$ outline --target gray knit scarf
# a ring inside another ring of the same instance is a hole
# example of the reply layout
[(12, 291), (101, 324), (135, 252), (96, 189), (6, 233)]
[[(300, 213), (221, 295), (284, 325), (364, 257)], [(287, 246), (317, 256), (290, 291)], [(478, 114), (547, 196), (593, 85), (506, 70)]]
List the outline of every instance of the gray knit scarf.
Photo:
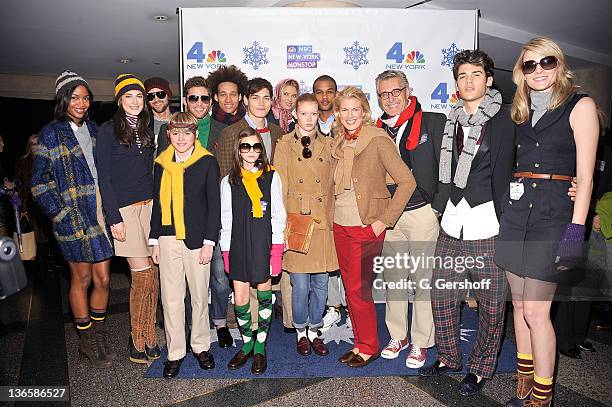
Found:
[(463, 100), (460, 100), (450, 112), (446, 123), (443, 135), (439, 169), (439, 181), (446, 184), (451, 182), (452, 153), (455, 145), (454, 140), (454, 130), (457, 122), (464, 127), (471, 127), (467, 138), (464, 142), (464, 146), (459, 158), (453, 181), (456, 186), (461, 189), (465, 188), (476, 148), (477, 141), (480, 136), (483, 124), (489, 120), (500, 110), (502, 103), (502, 97), (500, 92), (496, 90), (488, 88), (483, 100), (474, 114), (469, 115), (465, 112)]

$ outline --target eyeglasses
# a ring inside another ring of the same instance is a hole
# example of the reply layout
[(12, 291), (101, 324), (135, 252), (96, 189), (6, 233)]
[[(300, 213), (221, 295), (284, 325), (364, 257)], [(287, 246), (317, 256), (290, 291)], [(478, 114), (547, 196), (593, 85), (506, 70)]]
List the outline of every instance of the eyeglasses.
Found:
[(259, 143), (252, 144), (246, 143), (240, 143), (239, 145), (239, 149), (240, 153), (247, 153), (251, 151), (251, 149), (256, 153), (260, 153), (263, 151), (263, 147), (261, 143), (257, 142)]
[(382, 92), (377, 96), (384, 100), (388, 99), (390, 96), (391, 95), (394, 97), (398, 97), (402, 91), (406, 89), (406, 87), (404, 87), (400, 89), (394, 89), (389, 92)]
[(532, 60), (524, 61), (522, 65), (522, 72), (525, 74), (530, 74), (534, 72), (539, 64), (543, 70), (549, 70), (553, 69), (557, 67), (558, 61), (556, 57), (552, 56), (548, 56), (543, 58), (538, 62)]
[(192, 103), (196, 103), (201, 99), (203, 104), (204, 103), (206, 104), (210, 103), (210, 101), (211, 99), (209, 95), (189, 95), (187, 98), (188, 102)]
[(301, 137), (300, 141), (303, 147), (303, 151), (302, 152), (303, 158), (308, 159), (312, 157), (312, 152), (309, 148), (310, 144), (311, 144), (311, 140), (309, 136), (304, 136), (302, 137)]
[(147, 100), (149, 101), (153, 101), (155, 98), (156, 97), (161, 100), (166, 98), (167, 94), (165, 91), (160, 91), (156, 92), (153, 92), (147, 93)]

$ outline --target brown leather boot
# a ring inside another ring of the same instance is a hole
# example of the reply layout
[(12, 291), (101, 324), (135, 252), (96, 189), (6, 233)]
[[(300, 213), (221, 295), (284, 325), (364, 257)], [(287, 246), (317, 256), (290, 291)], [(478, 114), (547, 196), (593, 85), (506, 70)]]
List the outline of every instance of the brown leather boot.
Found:
[(117, 355), (113, 348), (110, 336), (106, 330), (105, 325), (105, 321), (98, 321), (92, 320), (93, 332), (96, 338), (96, 343), (101, 346), (102, 354), (102, 358), (106, 360), (111, 360), (115, 359)]
[(112, 366), (112, 359), (105, 359), (102, 352), (103, 346), (96, 341), (96, 336), (92, 331), (92, 329), (87, 329), (79, 331), (79, 359), (82, 361), (86, 361), (91, 365), (98, 368), (107, 368)]
[(534, 378), (533, 374), (528, 376), (521, 374), (517, 374), (517, 381), (516, 396), (514, 397), (506, 403), (506, 407), (521, 407), (525, 405), (524, 403), (528, 400), (533, 388), (534, 382)]
[(129, 346), (129, 360), (136, 363), (147, 363), (148, 359), (145, 353), (145, 334), (144, 330), (146, 321), (145, 317), (148, 306), (147, 286), (149, 277), (147, 273), (150, 269), (140, 271), (132, 271), (131, 276), (132, 280), (130, 294), (130, 314), (131, 330)]
[(151, 262), (151, 270), (145, 271), (148, 275), (148, 290), (146, 304), (146, 308), (144, 312), (144, 323), (145, 353), (149, 359), (158, 359), (161, 355), (161, 351), (157, 343), (156, 334), (156, 325), (157, 307), (159, 292), (159, 279), (158, 268)]
[(530, 399), (524, 401), (523, 406), (536, 407), (550, 407), (552, 404), (552, 395), (544, 400), (540, 400), (533, 398), (533, 394)]

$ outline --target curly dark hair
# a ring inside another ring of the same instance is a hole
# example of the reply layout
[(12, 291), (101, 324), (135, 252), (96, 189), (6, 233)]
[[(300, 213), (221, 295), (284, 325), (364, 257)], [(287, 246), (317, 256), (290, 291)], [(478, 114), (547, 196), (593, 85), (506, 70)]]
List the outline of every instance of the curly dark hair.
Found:
[(183, 93), (186, 95), (189, 89), (195, 87), (203, 87), (208, 89), (208, 83), (206, 79), (204, 77), (200, 76), (196, 76), (189, 78), (185, 83), (183, 89)]
[(457, 80), (459, 67), (464, 64), (468, 64), (482, 66), (484, 70), (487, 77), (494, 77), (494, 63), (492, 59), (484, 52), (480, 50), (465, 50), (458, 53), (454, 56), (453, 63), (453, 75), (455, 80)]
[(246, 91), (248, 79), (246, 75), (235, 65), (228, 66), (223, 66), (214, 71), (212, 71), (206, 79), (211, 96), (217, 95), (219, 83), (230, 82), (236, 84), (238, 87), (238, 91), (240, 95), (244, 95)]

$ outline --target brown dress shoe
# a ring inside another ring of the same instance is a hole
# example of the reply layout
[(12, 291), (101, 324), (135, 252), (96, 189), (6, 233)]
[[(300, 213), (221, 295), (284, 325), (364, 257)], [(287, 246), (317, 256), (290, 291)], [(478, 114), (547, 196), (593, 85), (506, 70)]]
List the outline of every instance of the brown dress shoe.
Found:
[(308, 356), (311, 352), (310, 343), (307, 337), (303, 337), (298, 340), (297, 345), (297, 353), (303, 356)]
[(228, 365), (227, 365), (230, 370), (234, 370), (242, 367), (248, 360), (250, 358), (254, 355), (252, 350), (248, 353), (245, 354), (241, 349), (239, 352), (235, 354), (233, 358), (229, 361)]
[(267, 359), (265, 355), (259, 353), (254, 355), (252, 364), (251, 371), (254, 374), (261, 374), (265, 372), (267, 368)]
[(328, 348), (324, 343), (319, 337), (316, 337), (315, 339), (310, 342), (312, 348), (317, 355), (321, 356), (325, 356), (329, 354), (329, 352)]
[(348, 366), (352, 368), (360, 368), (366, 366), (370, 363), (377, 359), (380, 355), (380, 352), (379, 352), (375, 354), (370, 356), (371, 357), (366, 360), (365, 360), (358, 354), (354, 356), (351, 360), (347, 362)]
[(351, 350), (346, 353), (342, 355), (338, 358), (338, 361), (342, 363), (348, 363), (351, 359), (357, 355)]

